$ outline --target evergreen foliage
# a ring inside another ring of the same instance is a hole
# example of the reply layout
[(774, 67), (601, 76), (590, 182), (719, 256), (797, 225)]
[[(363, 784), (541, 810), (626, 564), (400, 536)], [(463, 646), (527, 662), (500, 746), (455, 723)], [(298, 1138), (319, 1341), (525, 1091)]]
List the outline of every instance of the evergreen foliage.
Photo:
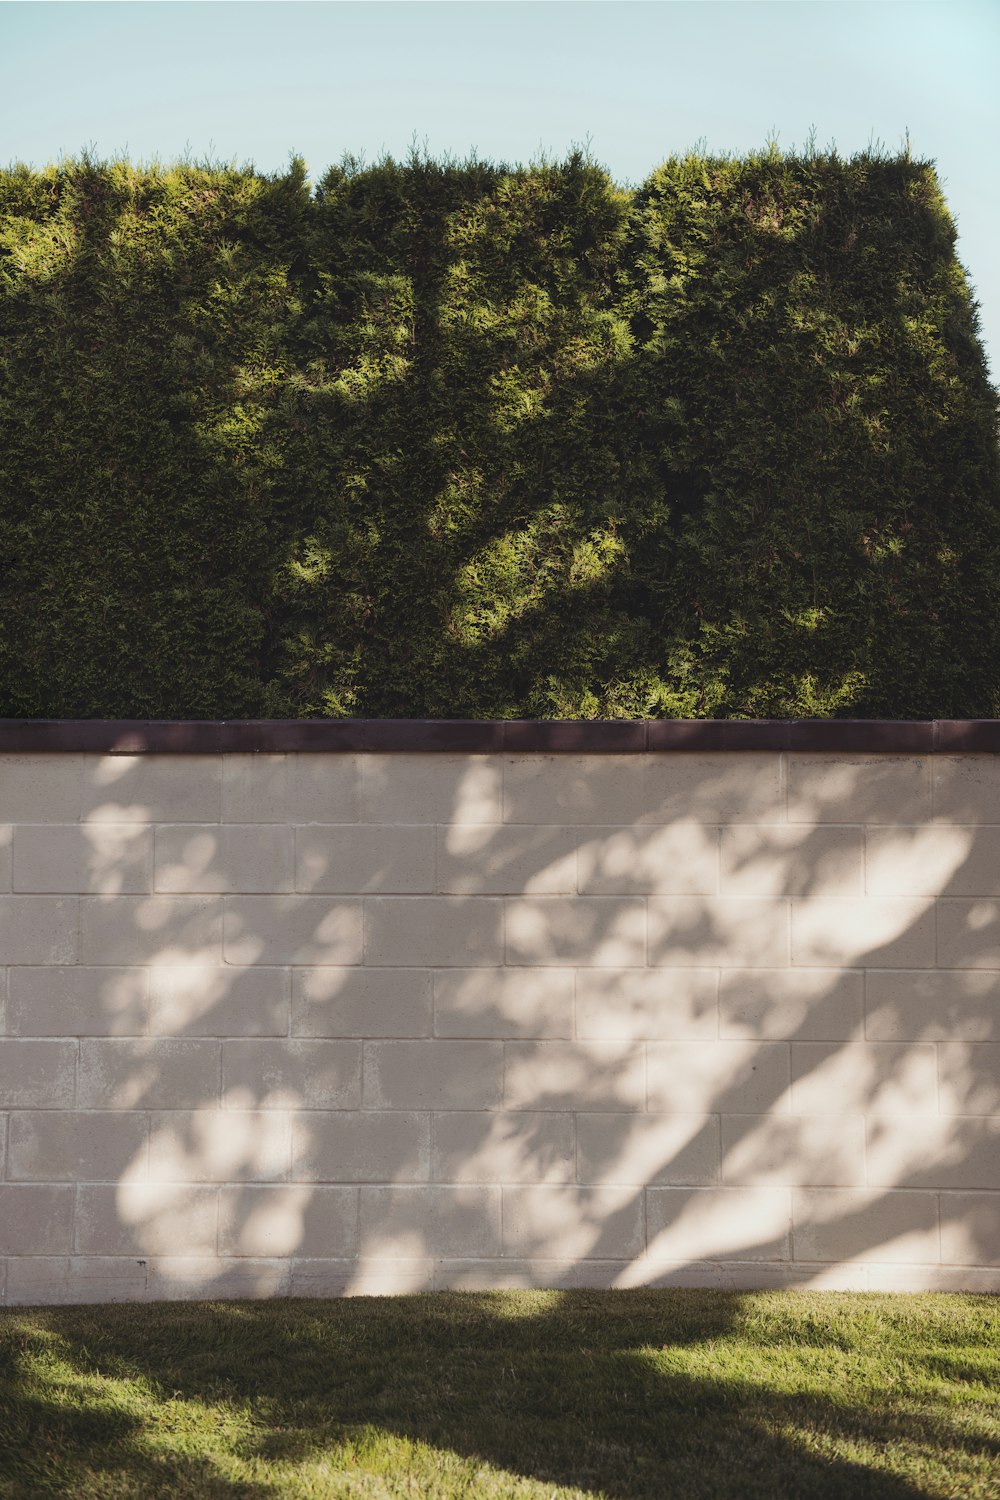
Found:
[(0, 715), (23, 717), (990, 717), (1000, 715), (1000, 500), (995, 409), (955, 235), (932, 165), (901, 158), (769, 151), (745, 158), (672, 157), (635, 191), (623, 191), (583, 155), (515, 170), (477, 162), (341, 163), (312, 192), (300, 161), (273, 178), (235, 167), (78, 162), (0, 172)]

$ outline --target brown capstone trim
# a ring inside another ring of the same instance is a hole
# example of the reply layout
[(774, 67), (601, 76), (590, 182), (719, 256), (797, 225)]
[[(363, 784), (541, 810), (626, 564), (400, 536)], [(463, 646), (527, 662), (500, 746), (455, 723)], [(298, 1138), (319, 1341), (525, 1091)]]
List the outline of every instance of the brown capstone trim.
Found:
[(737, 751), (741, 750), (778, 751), (786, 749), (788, 725), (785, 721), (739, 721), (664, 720), (649, 722), (647, 726), (647, 751)]
[(935, 749), (942, 753), (1000, 752), (1000, 720), (954, 720), (936, 722)]
[(841, 752), (869, 754), (1000, 753), (1000, 720), (881, 721), (877, 720), (664, 720), (642, 721), (317, 720), (186, 721), (134, 720), (0, 720), (0, 753), (65, 752), (214, 754), (226, 752), (276, 753), (299, 752), (603, 753), (755, 751)]

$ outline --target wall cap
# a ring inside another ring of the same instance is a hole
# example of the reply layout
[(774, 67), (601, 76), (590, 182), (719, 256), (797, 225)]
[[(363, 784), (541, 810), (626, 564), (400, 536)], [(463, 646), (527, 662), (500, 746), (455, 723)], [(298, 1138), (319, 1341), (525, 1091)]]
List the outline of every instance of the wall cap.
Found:
[(0, 754), (71, 752), (185, 754), (326, 752), (521, 753), (624, 753), (761, 751), (842, 752), (870, 754), (1000, 753), (1000, 720), (935, 720), (913, 721), (859, 720), (434, 720), (310, 719), (276, 720), (78, 720), (0, 719)]

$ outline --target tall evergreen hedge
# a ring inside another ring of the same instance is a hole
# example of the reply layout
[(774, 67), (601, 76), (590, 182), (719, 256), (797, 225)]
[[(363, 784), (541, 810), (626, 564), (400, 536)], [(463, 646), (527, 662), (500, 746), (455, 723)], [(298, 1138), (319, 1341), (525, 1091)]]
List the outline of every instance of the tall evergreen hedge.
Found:
[(190, 165), (142, 168), (82, 161), (0, 172), (0, 714), (5, 716), (880, 717), (1000, 715), (1000, 505), (995, 410), (955, 236), (932, 166), (906, 159), (769, 152), (742, 159), (671, 158), (636, 191), (620, 190), (586, 158), (516, 170), (480, 163), (341, 164), (311, 192), (300, 162), (279, 176)]

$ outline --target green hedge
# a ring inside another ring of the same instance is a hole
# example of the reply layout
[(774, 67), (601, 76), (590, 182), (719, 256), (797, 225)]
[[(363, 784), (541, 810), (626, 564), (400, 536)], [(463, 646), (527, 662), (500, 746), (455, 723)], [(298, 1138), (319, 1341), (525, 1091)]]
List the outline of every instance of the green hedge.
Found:
[(190, 165), (143, 168), (83, 161), (0, 172), (0, 714), (5, 716), (866, 717), (1000, 715), (1000, 515), (995, 408), (952, 225), (931, 165), (900, 159), (769, 152), (743, 159), (673, 158), (631, 192), (577, 153), (563, 163), (514, 170), (478, 163), (342, 164), (311, 191), (300, 162), (279, 176)]

